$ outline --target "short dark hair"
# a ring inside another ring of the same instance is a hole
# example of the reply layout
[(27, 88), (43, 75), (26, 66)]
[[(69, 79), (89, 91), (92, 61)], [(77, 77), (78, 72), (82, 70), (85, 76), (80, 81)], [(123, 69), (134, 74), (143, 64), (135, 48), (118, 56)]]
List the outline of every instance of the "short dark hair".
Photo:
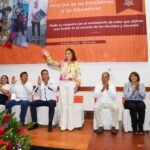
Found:
[[(76, 55), (74, 50), (70, 48), (68, 48), (67, 47), (66, 52), (69, 51), (71, 52), (72, 56), (71, 62), (72, 61), (76, 61), (77, 60)], [(65, 58), (65, 60), (66, 60), (66, 59)]]
[(44, 69), (41, 71), (41, 76), (43, 73), (44, 72), (46, 71), (48, 73), (49, 73), (48, 70)]
[(139, 82), (140, 81), (140, 77), (138, 73), (134, 71), (130, 73), (129, 77), (129, 81), (132, 82), (131, 79), (132, 74), (133, 75), (137, 77), (137, 81)]
[[(3, 76), (4, 77), (8, 78), (7, 79), (7, 84), (9, 84), (9, 79), (7, 75), (2, 75), (1, 78), (2, 81)], [(0, 80), (0, 84), (1, 82)]]
[(105, 73), (108, 77), (109, 78), (110, 78), (110, 74), (108, 72), (103, 72), (102, 75), (102, 77)]
[(28, 73), (26, 72), (22, 72), (21, 74), (20, 72), (20, 77), (24, 76), (22, 75), (27, 75), (28, 77)]

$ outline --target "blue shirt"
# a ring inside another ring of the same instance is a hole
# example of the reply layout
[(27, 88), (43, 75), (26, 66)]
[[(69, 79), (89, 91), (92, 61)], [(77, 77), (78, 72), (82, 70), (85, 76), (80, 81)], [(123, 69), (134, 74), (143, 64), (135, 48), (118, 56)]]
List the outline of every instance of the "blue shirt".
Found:
[(133, 87), (131, 83), (127, 83), (126, 85), (125, 83), (124, 90), (124, 94), (125, 100), (132, 100), (139, 101), (143, 101), (146, 95), (145, 88), (144, 84), (143, 83), (139, 83), (139, 90), (135, 90), (137, 91), (133, 92)]

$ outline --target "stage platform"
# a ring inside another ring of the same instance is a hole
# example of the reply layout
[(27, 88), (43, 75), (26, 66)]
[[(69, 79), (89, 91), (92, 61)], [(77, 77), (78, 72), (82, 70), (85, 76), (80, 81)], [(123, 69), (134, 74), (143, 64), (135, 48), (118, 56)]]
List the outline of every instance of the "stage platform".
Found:
[[(73, 131), (63, 131), (62, 133), (58, 127), (54, 129), (52, 133), (47, 132), (47, 127), (41, 127), (37, 129), (29, 131), (25, 131), (25, 134), (29, 134), (31, 135), (32, 145), (36, 146), (38, 147), (33, 147), (34, 150), (43, 150), (48, 150), (51, 148), (55, 150), (63, 149), (67, 150), (67, 149), (88, 150), (150, 150), (150, 137), (148, 133), (145, 133), (145, 135), (134, 135), (131, 133), (124, 133), (121, 128), (117, 136), (113, 135), (108, 131), (104, 132), (103, 134), (97, 135), (92, 129), (92, 120), (86, 120), (82, 129), (77, 129)], [(41, 147), (45, 147), (45, 149), (44, 148), (42, 149)]]

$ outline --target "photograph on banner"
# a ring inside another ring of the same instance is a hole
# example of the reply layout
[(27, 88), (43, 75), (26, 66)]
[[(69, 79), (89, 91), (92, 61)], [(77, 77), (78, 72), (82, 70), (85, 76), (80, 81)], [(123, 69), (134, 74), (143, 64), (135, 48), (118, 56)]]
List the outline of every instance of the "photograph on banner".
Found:
[(11, 48), (11, 42), (10, 44), (8, 40), (11, 32), (13, 21), (11, 20), (12, 16), (13, 8), (12, 0), (0, 0), (0, 45), (8, 48)]
[(13, 13), (12, 18), (13, 24), (12, 29), (9, 40), (11, 44), (12, 43), (20, 46), (27, 47), (28, 47), (28, 36), (27, 29), (28, 15), (29, 5), (28, 1), (30, 0), (12, 0), (13, 2)]
[(38, 45), (45, 46), (46, 40), (46, 33), (47, 17), (48, 1), (49, 0), (32, 0), (34, 1), (30, 1), (29, 5), (29, 9), (28, 26), (28, 36), (29, 42), (33, 43)]

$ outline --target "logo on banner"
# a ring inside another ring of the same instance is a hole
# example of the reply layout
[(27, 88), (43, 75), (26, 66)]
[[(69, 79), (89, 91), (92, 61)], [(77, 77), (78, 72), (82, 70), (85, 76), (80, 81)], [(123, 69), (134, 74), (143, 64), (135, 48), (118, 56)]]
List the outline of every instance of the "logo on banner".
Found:
[(119, 13), (125, 10), (130, 8), (131, 9), (142, 12), (142, 0), (116, 0), (116, 9), (117, 13)]
[(134, 0), (124, 0), (124, 6), (130, 7), (131, 6), (135, 5), (134, 2)]

